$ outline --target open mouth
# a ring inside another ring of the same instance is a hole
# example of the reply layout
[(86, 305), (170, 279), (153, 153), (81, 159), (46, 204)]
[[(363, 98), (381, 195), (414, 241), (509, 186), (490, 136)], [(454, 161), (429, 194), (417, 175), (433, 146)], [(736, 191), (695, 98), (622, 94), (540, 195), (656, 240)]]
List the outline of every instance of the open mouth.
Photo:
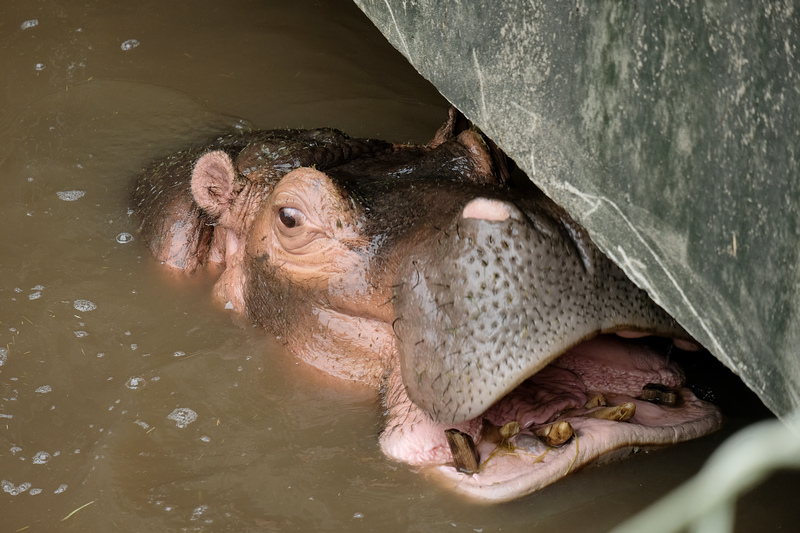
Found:
[(684, 374), (676, 364), (641, 340), (630, 338), (650, 335), (672, 339), (676, 347), (691, 345), (687, 332), (607, 259), (568, 217), (546, 203), (523, 210), (509, 202), (480, 199), (469, 202), (433, 243), (424, 243), (406, 256), (399, 267), (393, 301), (396, 317), (394, 328), (402, 383), (389, 383), (387, 429), (380, 440), (384, 452), (407, 463), (432, 466), (460, 492), (491, 501), (509, 500), (532, 492), (593, 461), (616, 459), (642, 447), (665, 446), (704, 435), (720, 427), (721, 415), (716, 407), (698, 399), (684, 384)]
[(528, 379), (479, 416), (451, 427), (438, 424), (447, 441), (447, 449), (441, 449), (441, 458), (452, 457), (435, 467), (438, 475), (460, 492), (484, 500), (500, 501), (512, 499), (539, 489), (589, 463), (614, 460), (635, 452), (641, 448), (664, 446), (695, 438), (718, 429), (721, 424), (721, 412), (714, 406), (697, 398), (684, 384), (684, 374), (678, 366), (646, 344), (624, 340), (614, 335), (603, 335), (580, 344)]

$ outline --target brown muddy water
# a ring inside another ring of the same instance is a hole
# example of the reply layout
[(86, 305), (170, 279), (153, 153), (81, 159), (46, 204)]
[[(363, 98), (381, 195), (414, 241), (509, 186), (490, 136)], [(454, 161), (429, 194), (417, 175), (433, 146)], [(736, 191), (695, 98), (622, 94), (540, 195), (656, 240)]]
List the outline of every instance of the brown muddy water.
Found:
[[(447, 102), (396, 53), (356, 8), (346, 2), (272, 1), (62, 2), (2, 0), (0, 10), (0, 204), (4, 225), (0, 250), (0, 531), (440, 531), (605, 531), (689, 477), (733, 429), (749, 421), (736, 416), (724, 431), (702, 440), (581, 471), (536, 494), (508, 504), (488, 506), (461, 500), (420, 473), (384, 458), (377, 447), (382, 414), (376, 397), (367, 391), (339, 384), (297, 364), (263, 333), (238, 325), (209, 299), (209, 279), (184, 282), (164, 276), (138, 240), (126, 197), (127, 184), (148, 161), (231, 127), (268, 128), (334, 126), (356, 135), (419, 142), (427, 141), (446, 115)], [(782, 473), (743, 500), (738, 513), (740, 531), (795, 530), (799, 476)]]

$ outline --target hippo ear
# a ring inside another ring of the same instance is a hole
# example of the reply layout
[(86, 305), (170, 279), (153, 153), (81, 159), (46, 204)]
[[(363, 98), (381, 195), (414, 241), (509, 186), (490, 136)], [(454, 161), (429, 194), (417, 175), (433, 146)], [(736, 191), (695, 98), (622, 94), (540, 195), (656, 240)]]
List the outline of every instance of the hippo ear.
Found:
[(197, 204), (210, 215), (218, 217), (229, 207), (236, 195), (233, 188), (233, 184), (236, 174), (230, 156), (222, 151), (213, 151), (205, 154), (197, 160), (192, 172), (191, 185), (192, 194)]
[(448, 114), (448, 119), (439, 129), (432, 140), (428, 144), (428, 148), (435, 148), (447, 141), (453, 139), (460, 133), (470, 128), (470, 123), (458, 109), (451, 105)]
[(433, 149), (450, 142), (455, 142), (466, 148), (468, 161), (472, 170), (467, 177), (478, 183), (488, 183), (496, 185), (504, 185), (508, 183), (513, 164), (496, 144), (482, 134), (456, 107), (450, 107), (448, 119), (439, 129), (427, 147)]
[(469, 177), (477, 183), (487, 183), (497, 185), (507, 185), (510, 175), (509, 160), (505, 154), (489, 139), (474, 129), (469, 129), (457, 134), (456, 141), (467, 150), (467, 156), (472, 172)]

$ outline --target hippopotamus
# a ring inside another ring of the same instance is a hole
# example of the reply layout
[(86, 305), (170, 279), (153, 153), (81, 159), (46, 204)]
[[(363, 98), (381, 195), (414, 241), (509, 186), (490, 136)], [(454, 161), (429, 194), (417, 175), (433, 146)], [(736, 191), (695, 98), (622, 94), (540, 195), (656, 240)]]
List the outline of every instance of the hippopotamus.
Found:
[[(700, 348), (687, 332), (601, 253), (585, 230), (516, 171), (499, 148), (453, 109), (448, 119), (427, 145), (394, 144), (380, 140), (352, 138), (335, 129), (250, 131), (227, 133), (150, 165), (134, 182), (132, 199), (145, 245), (165, 268), (189, 275), (209, 268), (219, 274), (212, 292), (220, 304), (279, 338), (296, 357), (331, 375), (374, 388), (385, 410), (379, 448), (390, 458), (428, 469), (457, 491), (480, 500), (503, 501), (526, 495), (589, 463), (620, 458), (644, 447), (658, 447), (705, 435), (721, 426), (721, 411), (686, 388), (684, 374), (666, 352)], [(651, 336), (664, 338), (660, 343), (646, 341)]]

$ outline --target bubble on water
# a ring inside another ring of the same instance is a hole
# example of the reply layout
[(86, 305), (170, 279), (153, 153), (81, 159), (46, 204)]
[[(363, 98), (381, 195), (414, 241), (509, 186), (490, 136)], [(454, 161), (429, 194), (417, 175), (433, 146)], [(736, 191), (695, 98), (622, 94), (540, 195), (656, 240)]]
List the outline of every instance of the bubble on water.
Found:
[(59, 198), (64, 201), (75, 201), (85, 196), (85, 191), (79, 190), (70, 190), (68, 191), (59, 191), (56, 193)]
[(31, 19), (24, 21), (21, 25), (21, 29), (24, 30), (37, 26), (39, 23), (38, 19)]
[(229, 310), (233, 310), (234, 308), (234, 307), (231, 301), (227, 301), (224, 306), (224, 309)]
[(0, 347), (0, 366), (2, 366), (6, 363), (8, 355), (8, 351), (5, 347)]
[(134, 238), (131, 233), (125, 232), (121, 232), (123, 233), (119, 233), (116, 237), (116, 241), (121, 244), (131, 243), (134, 239)]
[(0, 486), (2, 486), (3, 491), (8, 493), (12, 495), (18, 495), (26, 491), (31, 487), (31, 483), (27, 482), (21, 483), (18, 487), (9, 481), (4, 479), (0, 481)]
[(41, 297), (41, 291), (35, 291), (37, 292), (30, 293), (28, 296), (29, 300), (35, 300)]
[(54, 494), (59, 494), (64, 492), (68, 487), (68, 485), (66, 484), (61, 484), (54, 492)]
[(363, 513), (357, 512), (355, 514), (354, 512), (353, 518), (357, 518), (359, 519), (364, 517)]
[(144, 387), (146, 384), (145, 378), (135, 376), (130, 378), (126, 383), (126, 387), (133, 390), (139, 389)]
[(42, 285), (37, 285), (33, 287), (29, 290), (36, 291), (41, 291), (45, 289), (46, 288)]
[(45, 64), (41, 63), (38, 63), (34, 66), (35, 70), (40, 71), (44, 69), (45, 68)]
[(177, 408), (171, 413), (167, 417), (167, 418), (176, 422), (176, 426), (183, 429), (196, 420), (198, 416), (196, 412), (188, 408)]
[(36, 495), (41, 493), (42, 491), (43, 490), (38, 488), (34, 488), (29, 491), (30, 496), (31, 495)]
[(200, 436), (200, 440), (207, 443), (211, 441), (211, 439), (209, 436), (205, 435), (204, 434), (201, 438)]
[(139, 46), (140, 42), (136, 39), (128, 39), (121, 44), (121, 48), (124, 52), (125, 51), (131, 50), (136, 47)]
[(132, 351), (136, 351), (138, 349), (138, 345), (134, 343), (135, 344), (131, 344), (130, 347)]
[(79, 331), (75, 331), (74, 333), (77, 338), (82, 338), (88, 336), (88, 332), (81, 330), (77, 330)]
[(147, 423), (141, 420), (137, 419), (134, 423), (144, 429), (149, 429), (150, 427), (151, 426)]
[(100, 358), (104, 357), (105, 355), (105, 353), (103, 352), (99, 352), (98, 354), (97, 352), (97, 357)]
[(85, 299), (78, 299), (73, 302), (74, 308), (79, 311), (83, 312), (94, 311), (97, 307), (95, 303), (89, 300)]
[(51, 459), (51, 455), (48, 453), (43, 451), (39, 451), (34, 455), (33, 460), (33, 464), (46, 464)]
[(207, 511), (208, 507), (207, 505), (200, 505), (193, 510), (190, 520), (198, 520), (201, 516), (203, 513)]
[(13, 415), (8, 414), (4, 413), (0, 413), (0, 419), (12, 419), (13, 417)]
[(186, 355), (187, 354), (183, 351), (178, 350), (180, 351), (175, 351), (173, 355), (175, 357), (182, 357)]
[(48, 385), (43, 385), (36, 389), (35, 388), (35, 392), (42, 394), (46, 394), (47, 393), (52, 392), (52, 387)]
[(17, 446), (12, 446), (9, 450), (12, 454), (13, 455), (17, 455), (15, 454), (23, 450), (22, 449), (22, 448)]

